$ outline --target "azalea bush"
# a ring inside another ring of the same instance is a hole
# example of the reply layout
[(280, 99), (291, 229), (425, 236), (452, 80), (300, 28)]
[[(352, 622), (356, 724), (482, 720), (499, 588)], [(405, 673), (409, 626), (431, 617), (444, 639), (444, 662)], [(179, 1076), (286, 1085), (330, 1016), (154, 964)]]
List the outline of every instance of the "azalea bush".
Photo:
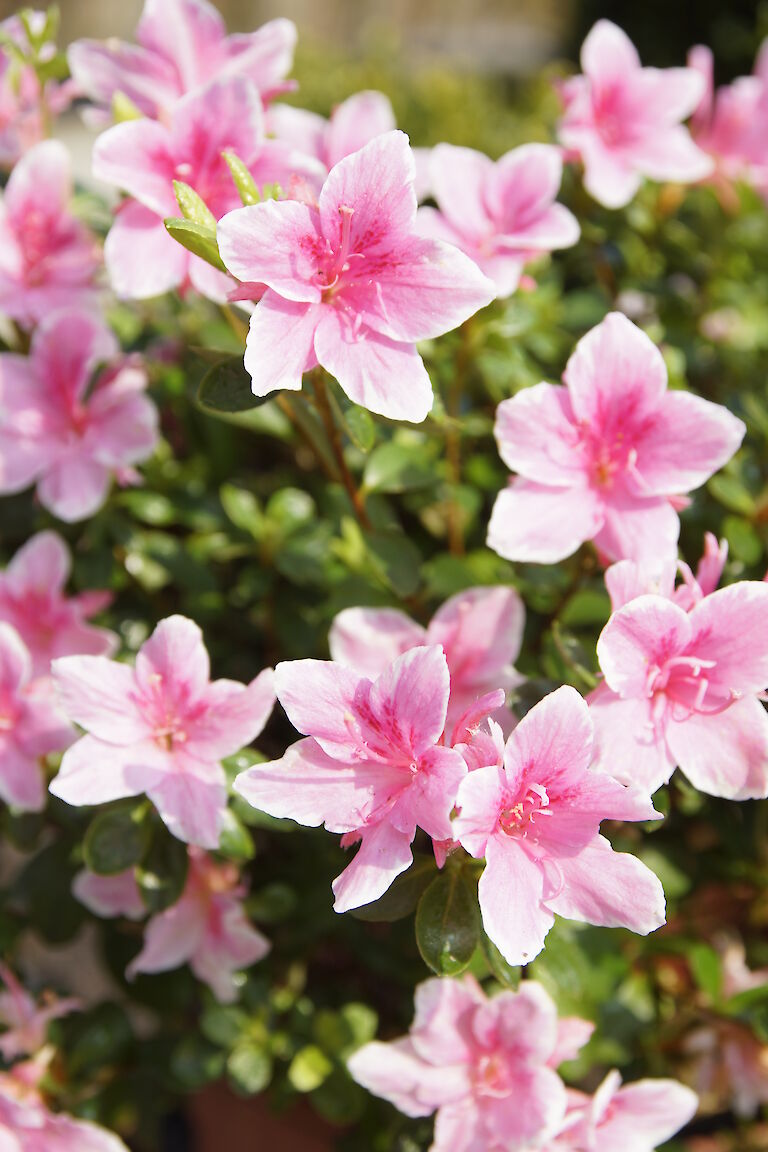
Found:
[[(766, 1147), (760, 1111), (768, 1101), (768, 717), (768, 69), (756, 29), (754, 73), (715, 90), (711, 50), (697, 45), (677, 68), (647, 67), (619, 27), (601, 20), (587, 36), (580, 58), (515, 88), (438, 73), (415, 77), (385, 58), (362, 67), (300, 49), (289, 20), (234, 36), (206, 0), (147, 0), (133, 43), (82, 41), (58, 52), (55, 14), (26, 10), (0, 25), (0, 160), (6, 169), (0, 218), (0, 533), (0, 797), (2, 804), (0, 1144), (11, 1152), (160, 1152), (165, 1117), (214, 1080), (278, 1113), (311, 1108), (332, 1147), (393, 1152), (610, 1152), (754, 1150)], [(70, 107), (94, 130), (93, 185), (78, 186), (55, 120)]]

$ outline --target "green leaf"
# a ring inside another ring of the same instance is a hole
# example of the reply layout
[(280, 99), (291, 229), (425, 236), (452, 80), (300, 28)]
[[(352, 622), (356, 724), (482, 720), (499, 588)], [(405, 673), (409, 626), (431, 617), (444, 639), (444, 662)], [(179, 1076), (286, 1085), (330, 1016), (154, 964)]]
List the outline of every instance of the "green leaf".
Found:
[(184, 219), (200, 226), (215, 237), (217, 223), (215, 217), (199, 194), (189, 185), (181, 181), (174, 180), (173, 185), (176, 199)]
[(333, 1063), (317, 1045), (310, 1044), (299, 1050), (292, 1060), (287, 1072), (288, 1081), (298, 1092), (305, 1093), (313, 1091), (319, 1087), (333, 1071)]
[(461, 870), (451, 868), (434, 880), (423, 894), (418, 906), (415, 925), (417, 945), (424, 961), (439, 976), (453, 976), (462, 972), (469, 964), (479, 941), (480, 930), (477, 900)]
[(151, 834), (146, 802), (138, 805), (134, 804), (114, 808), (101, 813), (92, 820), (85, 834), (83, 845), (84, 860), (89, 870), (98, 875), (116, 875), (140, 864), (149, 849)]
[(206, 372), (198, 388), (197, 401), (201, 407), (210, 412), (233, 413), (245, 412), (266, 403), (268, 398), (254, 396), (251, 389), (251, 380), (243, 365), (242, 358), (234, 357), (220, 361)]
[(186, 882), (188, 866), (188, 852), (185, 844), (166, 833), (155, 834), (150, 851), (136, 870), (136, 878), (141, 897), (147, 910), (152, 914), (163, 911), (174, 904), (180, 898)]
[(720, 957), (715, 949), (702, 942), (695, 942), (687, 950), (687, 958), (694, 978), (699, 988), (707, 994), (713, 1001), (717, 1001), (720, 997), (722, 985), (722, 966)]
[(222, 830), (219, 843), (219, 851), (230, 859), (239, 862), (245, 862), (251, 860), (255, 855), (255, 846), (253, 838), (247, 828), (238, 818), (232, 810), (228, 808), (223, 815), (222, 822)]
[(224, 151), (222, 155), (229, 168), (233, 181), (244, 206), (254, 205), (260, 203), (262, 198), (254, 179), (244, 162), (233, 151)]
[(229, 483), (224, 483), (219, 490), (220, 500), (225, 513), (231, 522), (238, 528), (248, 533), (256, 539), (260, 538), (263, 528), (263, 517), (259, 502), (255, 495), (246, 489)]
[(415, 860), (414, 864), (405, 872), (399, 875), (380, 899), (370, 904), (351, 910), (349, 915), (360, 920), (370, 922), (392, 922), (405, 918), (414, 911), (425, 889), (435, 877), (436, 865), (432, 857), (423, 857)]
[(369, 560), (378, 578), (388, 587), (400, 597), (407, 597), (415, 593), (419, 585), (421, 561), (421, 554), (415, 544), (403, 533), (367, 533), (363, 534)]
[(708, 484), (708, 489), (718, 502), (730, 510), (746, 517), (752, 517), (756, 511), (754, 498), (742, 483), (733, 476), (722, 473), (711, 478)]
[(315, 502), (309, 494), (300, 489), (292, 487), (285, 487), (274, 493), (268, 501), (265, 510), (267, 518), (277, 524), (284, 535), (316, 519), (317, 509)]
[(250, 1096), (263, 1091), (269, 1084), (272, 1077), (273, 1064), (271, 1055), (265, 1048), (250, 1040), (244, 1040), (236, 1045), (228, 1057), (226, 1065), (228, 1079), (234, 1090), (243, 1095)]
[(494, 977), (504, 986), (516, 989), (520, 983), (521, 968), (508, 963), (492, 940), (483, 931), (481, 939), (481, 945), (483, 953)]
[(213, 1043), (228, 1049), (233, 1048), (239, 1041), (249, 1024), (249, 1016), (243, 1009), (231, 1004), (217, 1004), (207, 1007), (200, 1019), (200, 1028), (204, 1036)]
[(196, 222), (182, 218), (169, 217), (164, 220), (166, 229), (171, 236), (186, 249), (221, 271), (226, 272), (226, 268), (220, 256), (215, 231)]
[(353, 404), (344, 414), (344, 421), (347, 432), (352, 443), (362, 452), (366, 453), (370, 452), (376, 442), (376, 425), (369, 411)]
[(435, 483), (438, 478), (433, 461), (425, 443), (404, 444), (396, 441), (390, 441), (376, 448), (367, 459), (363, 477), (363, 486), (367, 491), (394, 494), (427, 487)]

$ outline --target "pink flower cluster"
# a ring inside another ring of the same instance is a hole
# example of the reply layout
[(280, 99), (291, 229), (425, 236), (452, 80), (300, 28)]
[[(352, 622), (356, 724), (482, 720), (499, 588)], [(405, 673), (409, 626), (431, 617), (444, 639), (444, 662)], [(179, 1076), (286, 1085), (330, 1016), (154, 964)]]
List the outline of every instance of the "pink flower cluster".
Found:
[(574, 1017), (558, 1020), (556, 1007), (541, 985), (526, 980), (517, 992), (504, 991), (489, 1000), (472, 977), (428, 980), (416, 989), (415, 1017), (408, 1036), (386, 1043), (372, 1042), (361, 1047), (347, 1062), (353, 1078), (377, 1095), (389, 1100), (404, 1114), (415, 1117), (435, 1115), (433, 1152), (542, 1152), (615, 1152), (620, 1148), (650, 1152), (686, 1125), (696, 1111), (697, 1098), (691, 1090), (673, 1080), (646, 1080), (622, 1087), (619, 1073), (612, 1072), (592, 1097), (566, 1089), (556, 1070), (563, 1061), (574, 1058), (591, 1034), (592, 1024)]
[(330, 638), (335, 662), (303, 660), (278, 665), (275, 675), (277, 696), (295, 727), (307, 737), (291, 747), (280, 761), (256, 765), (238, 777), (234, 788), (257, 809), (341, 834), (343, 845), (361, 844), (355, 857), (333, 884), (338, 912), (377, 900), (412, 861), (411, 844), (419, 827), (434, 840), (439, 860), (455, 842), (486, 863), (478, 892), (485, 930), (510, 963), (523, 964), (539, 953), (556, 914), (597, 924), (622, 925), (646, 934), (664, 923), (664, 895), (657, 878), (633, 856), (615, 853), (598, 831), (602, 819), (647, 820), (657, 817), (647, 793), (592, 770), (592, 720), (586, 704), (572, 688), (562, 688), (539, 703), (511, 733), (505, 749), (496, 721), (483, 722), (504, 703), (505, 690), (516, 682), (511, 662), (519, 648), (523, 614), (514, 592), (498, 588), (471, 590), (446, 603), (424, 632), (400, 613), (384, 610), (347, 610), (336, 619)]
[[(41, 83), (31, 59), (32, 46), (22, 21), (17, 15), (0, 22), (0, 37), (8, 39), (29, 62), (23, 63), (4, 46), (0, 51), (0, 167), (9, 169), (31, 148), (46, 137), (46, 118), (58, 115), (65, 111), (76, 94), (76, 86), (71, 80), (62, 82), (51, 80)], [(42, 36), (46, 26), (46, 12), (27, 9), (25, 15), (34, 36)], [(35, 54), (44, 65), (55, 55), (55, 45), (50, 42), (42, 43)]]
[[(187, 878), (184, 890), (178, 901), (166, 910), (151, 917), (146, 927), (143, 947), (127, 968), (127, 976), (172, 970), (187, 962), (196, 977), (208, 985), (221, 1004), (236, 1000), (238, 987), (235, 974), (262, 959), (269, 952), (269, 942), (248, 920), (242, 902), (245, 890), (235, 866), (229, 863), (221, 864), (198, 848), (190, 848)], [(83, 870), (75, 879), (73, 890), (79, 901), (98, 917), (124, 917), (136, 920), (143, 918), (144, 908), (132, 870), (113, 876), (98, 876)]]

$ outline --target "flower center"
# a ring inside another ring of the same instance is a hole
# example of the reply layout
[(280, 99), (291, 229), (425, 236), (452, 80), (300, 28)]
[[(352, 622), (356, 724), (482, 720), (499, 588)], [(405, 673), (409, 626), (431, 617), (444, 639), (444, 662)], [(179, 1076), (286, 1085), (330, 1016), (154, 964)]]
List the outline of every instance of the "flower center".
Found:
[(693, 655), (680, 655), (649, 667), (645, 686), (646, 694), (659, 700), (659, 707), (663, 710), (667, 701), (672, 704), (672, 719), (683, 720), (694, 714), (713, 715), (724, 712), (740, 695), (732, 689), (724, 696), (712, 682), (712, 678), (706, 675), (716, 667), (716, 661), (700, 658)]
[(354, 265), (363, 259), (362, 254), (351, 252), (351, 226), (354, 209), (343, 204), (339, 209), (341, 220), (341, 232), (338, 250), (334, 252), (329, 246), (328, 258), (323, 270), (320, 274), (323, 302), (328, 303), (334, 299), (345, 285), (351, 282), (350, 272), (354, 269)]
[(538, 784), (531, 784), (524, 796), (507, 805), (501, 810), (498, 823), (503, 832), (511, 836), (519, 836), (526, 837), (535, 834), (535, 825), (538, 820), (552, 815), (549, 798), (545, 788)]
[(507, 1096), (513, 1090), (514, 1080), (508, 1061), (501, 1052), (494, 1052), (480, 1057), (475, 1072), (475, 1088), (477, 1093), (484, 1096), (501, 1097)]

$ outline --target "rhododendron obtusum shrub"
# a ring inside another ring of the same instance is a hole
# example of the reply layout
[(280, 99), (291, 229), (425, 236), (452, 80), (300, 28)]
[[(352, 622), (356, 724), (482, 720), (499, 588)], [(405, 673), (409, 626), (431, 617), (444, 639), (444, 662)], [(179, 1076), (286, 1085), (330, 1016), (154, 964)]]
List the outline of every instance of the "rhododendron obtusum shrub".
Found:
[(0, 1147), (7, 1152), (159, 1152), (208, 1152), (202, 1115), (229, 1152), (250, 1150), (256, 1131), (278, 1149), (326, 1152), (643, 1152), (757, 1147), (767, 1090), (765, 921), (768, 643), (768, 206), (768, 50), (738, 13), (719, 23), (702, 7), (693, 50), (668, 20), (634, 48), (629, 9), (595, 25), (572, 62), (556, 21), (546, 54), (562, 62), (518, 76), (506, 5), (493, 16), (493, 76), (441, 62), (440, 39), (455, 42), (451, 5), (407, 28), (392, 52), (387, 35), (347, 60), (348, 21), (323, 45), (277, 10), (258, 28), (242, 4), (230, 30), (210, 0), (145, 0), (126, 39), (106, 3), (78, 43), (57, 47), (57, 12), (23, 10), (0, 25), (0, 943)]

